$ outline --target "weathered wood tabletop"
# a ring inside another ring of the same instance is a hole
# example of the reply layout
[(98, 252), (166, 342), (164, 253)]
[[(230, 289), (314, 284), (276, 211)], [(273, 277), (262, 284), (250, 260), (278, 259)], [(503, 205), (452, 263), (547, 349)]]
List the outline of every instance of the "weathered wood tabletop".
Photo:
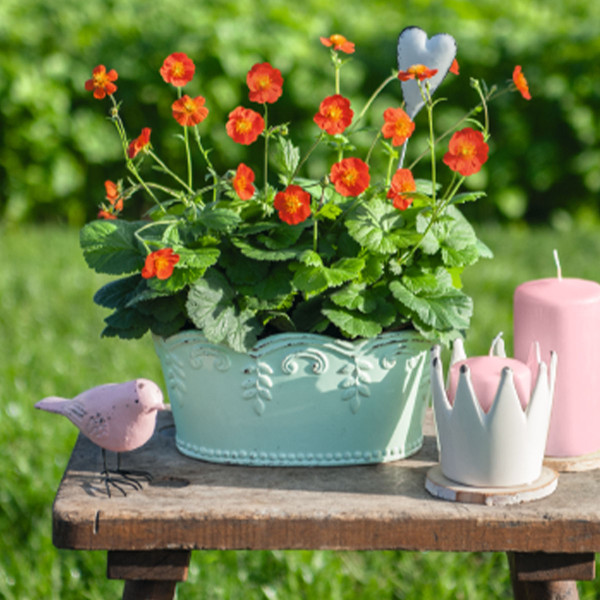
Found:
[(161, 413), (154, 437), (143, 448), (123, 456), (123, 468), (149, 471), (154, 478), (140, 490), (128, 490), (125, 497), (115, 491), (109, 499), (99, 474), (102, 469), (101, 450), (80, 435), (53, 504), (53, 537), (56, 547), (83, 550), (109, 550), (109, 557), (133, 551), (189, 551), (199, 549), (283, 549), (491, 551), (513, 552), (518, 556), (538, 552), (580, 556), (578, 562), (587, 564), (585, 570), (568, 570), (547, 579), (593, 578), (593, 553), (600, 551), (600, 471), (560, 474), (557, 490), (551, 496), (534, 502), (502, 507), (449, 502), (434, 498), (423, 487), (428, 469), (437, 462), (437, 451), (430, 412), (426, 420), (424, 447), (411, 458), (387, 464), (355, 467), (289, 468), (247, 467), (213, 464), (185, 457), (175, 447), (171, 413)]

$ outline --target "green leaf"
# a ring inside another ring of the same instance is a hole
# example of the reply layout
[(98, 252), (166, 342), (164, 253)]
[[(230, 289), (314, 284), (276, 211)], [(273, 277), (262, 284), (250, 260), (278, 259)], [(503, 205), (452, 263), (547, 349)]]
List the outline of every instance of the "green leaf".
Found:
[(331, 295), (331, 299), (337, 306), (353, 310), (357, 310), (363, 313), (368, 313), (375, 309), (377, 302), (371, 293), (369, 288), (367, 288), (365, 283), (358, 283), (353, 281)]
[(175, 247), (173, 251), (180, 256), (180, 260), (175, 268), (187, 267), (190, 268), (204, 270), (216, 263), (221, 253), (219, 249), (214, 247), (204, 247), (195, 249), (191, 249), (182, 247)]
[(245, 238), (231, 238), (231, 242), (246, 256), (256, 260), (277, 262), (278, 261), (284, 261), (297, 258), (305, 248), (292, 248), (273, 250), (263, 248), (252, 245)]
[(142, 279), (140, 275), (133, 275), (128, 277), (112, 281), (101, 287), (95, 294), (93, 299), (95, 303), (106, 308), (114, 309), (126, 307), (132, 298), (138, 291), (140, 287), (146, 288), (144, 285), (140, 286)]
[(472, 314), (472, 300), (459, 290), (452, 288), (430, 295), (415, 295), (399, 281), (392, 281), (389, 286), (394, 298), (411, 311), (426, 325), (432, 329), (439, 331), (456, 329), (463, 330), (467, 328)]
[(294, 287), (300, 291), (309, 294), (316, 294), (326, 290), (329, 286), (329, 282), (327, 274), (328, 269), (324, 266), (313, 266), (301, 265), (295, 272), (292, 282)]
[(225, 278), (219, 272), (211, 270), (206, 273), (204, 277), (196, 282), (189, 291), (186, 305), (187, 313), (196, 327), (202, 330), (207, 338), (214, 343), (225, 343), (235, 350), (242, 352), (249, 350), (256, 341), (258, 333), (262, 328), (251, 311), (242, 311), (238, 312), (233, 304), (235, 293)]
[(363, 247), (372, 252), (380, 254), (394, 254), (398, 248), (406, 246), (402, 238), (402, 230), (403, 218), (398, 210), (394, 208), (391, 202), (386, 203), (375, 197), (370, 201), (359, 205), (351, 217), (346, 220), (346, 226), (351, 236)]
[(317, 213), (316, 217), (330, 220), (334, 220), (343, 212), (341, 208), (337, 205), (331, 202), (327, 202), (329, 203), (324, 204), (321, 209)]
[(140, 222), (130, 222), (118, 220), (98, 220), (87, 224), (82, 229), (80, 235), (80, 244), (85, 259), (88, 265), (97, 272), (118, 275), (126, 274), (138, 271), (143, 267), (145, 260), (145, 252), (139, 248), (139, 243), (133, 234), (146, 223)]
[(289, 139), (279, 134), (276, 138), (278, 144), (274, 153), (273, 160), (278, 171), (283, 185), (288, 185), (292, 177), (296, 170), (300, 160), (300, 151)]
[(337, 308), (323, 308), (322, 313), (346, 335), (352, 338), (363, 337), (368, 338), (373, 337), (381, 333), (382, 327), (377, 321), (359, 312)]
[(206, 208), (195, 217), (199, 223), (209, 230), (221, 232), (225, 232), (233, 230), (241, 221), (240, 215), (236, 212), (230, 209), (214, 207), (211, 206)]
[(189, 292), (186, 307), (189, 317), (199, 329), (203, 329), (206, 323), (210, 321), (216, 313), (217, 314), (232, 303), (234, 296), (234, 292), (225, 278), (218, 271), (210, 270), (192, 286)]
[(477, 200), (486, 196), (486, 193), (481, 191), (477, 191), (475, 192), (469, 192), (458, 194), (451, 199), (450, 203), (454, 205), (468, 202), (473, 202)]

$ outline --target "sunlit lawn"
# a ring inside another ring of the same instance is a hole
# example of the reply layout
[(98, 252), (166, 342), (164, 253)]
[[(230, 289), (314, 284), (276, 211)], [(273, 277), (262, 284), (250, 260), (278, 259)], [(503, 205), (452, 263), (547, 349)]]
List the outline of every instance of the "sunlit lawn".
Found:
[[(48, 394), (73, 395), (93, 385), (143, 376), (163, 382), (149, 338), (134, 342), (99, 339), (103, 312), (92, 304), (91, 296), (102, 280), (87, 269), (78, 250), (76, 230), (29, 228), (0, 234), (2, 273), (0, 280), (0, 338), (4, 349), (0, 372), (0, 599), (104, 599), (120, 597), (123, 583), (105, 580), (105, 554), (55, 550), (51, 542), (51, 504), (76, 436), (76, 430), (68, 421), (33, 410), (33, 403)], [(464, 598), (471, 600), (512, 597), (504, 554), (456, 554), (392, 552), (194, 552), (188, 582), (179, 586), (178, 598), (235, 599), (403, 599), (436, 600)], [(493, 248), (497, 258), (479, 264), (464, 275), (465, 289), (475, 298), (475, 313), (466, 344), (469, 354), (486, 352), (490, 341), (500, 331), (504, 332), (508, 350), (512, 349), (512, 293), (517, 284), (528, 279), (555, 275), (552, 248), (559, 249), (564, 275), (600, 279), (597, 258), (600, 254), (600, 231), (573, 231), (562, 235), (548, 229), (533, 231), (479, 227), (482, 237)], [(600, 585), (585, 582), (579, 586), (582, 599), (592, 599), (600, 592)]]

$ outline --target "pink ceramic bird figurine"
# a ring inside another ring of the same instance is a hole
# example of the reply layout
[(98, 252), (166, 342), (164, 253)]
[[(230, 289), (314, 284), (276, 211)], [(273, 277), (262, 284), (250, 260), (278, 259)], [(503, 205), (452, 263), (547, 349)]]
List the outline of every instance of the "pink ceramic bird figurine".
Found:
[(116, 452), (118, 460), (117, 472), (125, 479), (119, 482), (135, 486), (129, 476), (131, 472), (123, 471), (120, 467), (120, 453), (137, 449), (147, 442), (153, 434), (156, 425), (157, 411), (165, 409), (162, 392), (154, 382), (146, 379), (137, 379), (125, 383), (100, 385), (85, 391), (70, 400), (54, 396), (45, 398), (35, 404), (36, 408), (65, 416), (75, 424), (83, 434), (102, 449), (105, 470), (104, 473), (107, 492), (110, 497), (109, 483), (113, 485), (124, 494), (123, 490), (115, 479), (110, 477), (106, 464), (106, 450)]

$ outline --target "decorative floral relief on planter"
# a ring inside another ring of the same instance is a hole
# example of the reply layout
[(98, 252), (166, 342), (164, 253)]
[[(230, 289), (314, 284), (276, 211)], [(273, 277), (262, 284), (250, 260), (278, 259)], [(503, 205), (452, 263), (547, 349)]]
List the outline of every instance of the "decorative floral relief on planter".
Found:
[(259, 341), (247, 355), (207, 342), (199, 331), (187, 331), (167, 339), (155, 338), (155, 346), (164, 369), (176, 427), (177, 448), (186, 455), (210, 461), (252, 465), (315, 466), (365, 464), (397, 460), (416, 452), (422, 444), (422, 425), (429, 388), (427, 361), (430, 345), (413, 331), (387, 333), (373, 339), (349, 341), (313, 334), (278, 334)]
[(243, 373), (251, 375), (242, 381), (242, 399), (252, 401), (253, 408), (257, 415), (262, 415), (265, 409), (265, 401), (272, 401), (272, 395), (271, 390), (273, 387), (273, 382), (270, 376), (273, 375), (273, 370), (267, 363), (256, 361), (256, 364), (250, 364), (243, 369)]

